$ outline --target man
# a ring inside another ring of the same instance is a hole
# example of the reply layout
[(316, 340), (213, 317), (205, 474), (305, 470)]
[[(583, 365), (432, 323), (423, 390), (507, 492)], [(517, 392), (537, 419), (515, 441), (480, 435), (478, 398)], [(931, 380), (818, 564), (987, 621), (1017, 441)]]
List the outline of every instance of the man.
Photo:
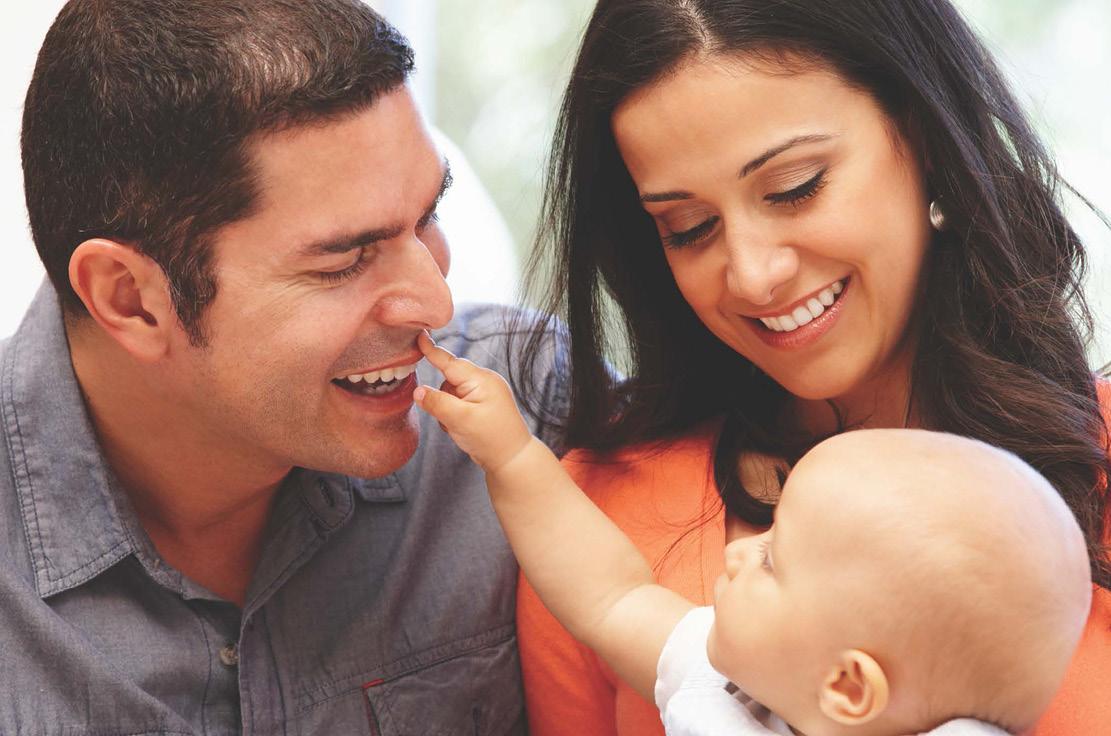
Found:
[[(449, 349), (486, 365), (504, 365), (507, 315), (491, 308), (454, 313), (444, 278), (450, 257), (436, 221), (436, 204), (451, 180), (404, 85), (413, 59), (405, 40), (358, 0), (74, 0), (62, 11), (44, 42), (27, 98), (22, 139), (26, 193), (34, 239), (49, 276), (18, 331), (0, 351), (0, 710), (0, 734), (504, 734), (524, 730), (513, 620), (515, 566), (494, 519), (478, 472), (411, 404), (415, 382), (440, 380), (420, 359), (414, 338), (427, 328)], [(554, 356), (546, 356), (536, 385), (552, 408), (561, 398)]]

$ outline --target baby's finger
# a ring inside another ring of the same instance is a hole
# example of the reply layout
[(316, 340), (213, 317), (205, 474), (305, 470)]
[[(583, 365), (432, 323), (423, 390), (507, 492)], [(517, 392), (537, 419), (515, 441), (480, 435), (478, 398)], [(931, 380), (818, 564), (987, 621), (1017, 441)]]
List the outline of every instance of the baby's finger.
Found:
[(428, 333), (425, 331), (418, 335), (417, 342), (418, 347), (429, 362), (432, 365), (443, 373), (447, 370), (451, 363), (457, 359), (452, 353), (434, 343)]
[(464, 395), (470, 392), (480, 381), (482, 370), (470, 361), (456, 357), (451, 352), (436, 345), (425, 331), (418, 336), (418, 346), (432, 365), (442, 373), (449, 383), (458, 388), (469, 386), (467, 391), (456, 391), (457, 395)]
[(446, 392), (438, 390), (428, 386), (422, 385), (414, 390), (413, 399), (418, 406), (439, 421), (444, 428), (450, 430), (454, 422), (460, 418), (467, 407), (462, 400)]

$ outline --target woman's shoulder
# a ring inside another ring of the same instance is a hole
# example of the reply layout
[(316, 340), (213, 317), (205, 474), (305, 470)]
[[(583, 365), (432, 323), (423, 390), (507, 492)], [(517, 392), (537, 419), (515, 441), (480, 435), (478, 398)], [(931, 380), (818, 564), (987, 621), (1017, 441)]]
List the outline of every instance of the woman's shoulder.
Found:
[(623, 465), (631, 466), (643, 463), (664, 463), (673, 461), (678, 457), (694, 455), (701, 457), (713, 449), (721, 423), (720, 419), (713, 419), (701, 423), (683, 433), (656, 440), (650, 440), (628, 445), (607, 451), (600, 451), (588, 449), (571, 449), (564, 458), (565, 464), (573, 465), (614, 467)]
[(649, 559), (656, 559), (658, 553), (669, 548), (679, 538), (705, 525), (716, 527), (723, 512), (713, 475), (713, 451), (719, 423), (711, 422), (696, 427), (680, 437), (630, 446), (606, 453), (579, 450), (569, 453), (563, 460), (564, 466), (575, 481), (594, 502), (622, 528)]
[[(665, 490), (677, 478), (685, 479), (685, 486), (693, 486), (692, 479), (698, 474), (712, 476), (712, 463), (713, 451), (720, 422), (714, 421), (701, 424), (679, 436), (639, 443), (604, 452), (584, 449), (571, 450), (563, 459), (564, 467), (584, 490), (598, 503), (615, 494), (620, 497), (624, 491), (634, 491), (643, 500), (645, 494)], [(669, 493), (676, 491), (672, 485)]]
[(1090, 617), (1078, 648), (1058, 694), (1034, 731), (1034, 736), (1074, 736), (1078, 734), (1105, 733), (1111, 717), (1111, 701), (1106, 694), (1106, 685), (1111, 679), (1111, 592), (1101, 588), (1095, 588)]

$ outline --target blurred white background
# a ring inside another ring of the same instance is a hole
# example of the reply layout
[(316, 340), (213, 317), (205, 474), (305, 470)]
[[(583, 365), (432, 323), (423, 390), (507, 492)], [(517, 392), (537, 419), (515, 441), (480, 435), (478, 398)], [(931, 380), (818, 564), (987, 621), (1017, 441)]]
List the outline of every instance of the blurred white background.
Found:
[[(408, 35), (417, 51), (418, 70), (413, 85), (427, 115), (459, 150), (446, 140), (458, 183), (444, 205), (443, 217), (453, 249), (452, 286), (459, 301), (512, 301), (518, 264), (531, 241), (539, 203), (540, 182), (559, 95), (594, 0), (369, 0)], [(1111, 210), (1111, 97), (1106, 92), (1106, 70), (1111, 67), (1111, 3), (1106, 0), (956, 0), (1004, 64), (1071, 184), (1106, 212)], [(22, 100), (40, 42), (64, 0), (25, 0), (0, 6), (0, 57), (6, 72), (0, 76), (0, 268), (0, 337), (14, 330), (42, 275), (28, 231), (22, 193), (18, 139)], [(1075, 202), (1069, 207), (1091, 253), (1089, 294), (1101, 325), (1092, 352), (1093, 366), (1111, 363), (1111, 233)]]

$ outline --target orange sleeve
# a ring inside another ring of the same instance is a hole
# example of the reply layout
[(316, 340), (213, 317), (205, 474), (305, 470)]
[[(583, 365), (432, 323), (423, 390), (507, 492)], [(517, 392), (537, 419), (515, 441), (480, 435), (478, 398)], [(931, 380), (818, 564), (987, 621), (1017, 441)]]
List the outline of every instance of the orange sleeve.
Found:
[[(1108, 732), (1111, 724), (1111, 695), (1108, 691), (1111, 686), (1111, 592), (1095, 586), (1090, 615), (1080, 643), (1061, 688), (1034, 732), (1034, 736), (1086, 736)], [(1101, 381), (1097, 386), (1106, 421), (1111, 425), (1111, 384)]]
[(1111, 685), (1111, 592), (1101, 588), (1095, 588), (1091, 612), (1077, 652), (1074, 657), (1061, 688), (1047, 712), (1040, 721), (1034, 732), (1034, 736), (1089, 736), (1107, 732), (1111, 723), (1111, 694), (1107, 691)]
[[(716, 491), (705, 483), (711, 434), (697, 434), (657, 452), (632, 449), (604, 461), (577, 451), (568, 455), (563, 464), (579, 486), (623, 530), (654, 567), (659, 582), (699, 604), (705, 604), (714, 578), (721, 572), (724, 529), (722, 513), (707, 505), (717, 501)], [(665, 736), (657, 709), (618, 678), (591, 650), (575, 641), (544, 606), (523, 576), (519, 585), (517, 623), (530, 732), (536, 736)]]
[(615, 688), (605, 675), (596, 656), (573, 638), (548, 611), (522, 575), (519, 582), (517, 605), (517, 628), (530, 732), (534, 736), (579, 736), (583, 734), (602, 736), (616, 736), (615, 707)]

